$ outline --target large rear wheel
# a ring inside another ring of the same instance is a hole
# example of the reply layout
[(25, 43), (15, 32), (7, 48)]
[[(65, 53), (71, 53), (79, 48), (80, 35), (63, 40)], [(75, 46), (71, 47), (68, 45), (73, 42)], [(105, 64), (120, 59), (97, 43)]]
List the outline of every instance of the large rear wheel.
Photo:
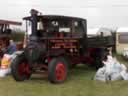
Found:
[(99, 48), (95, 49), (94, 53), (92, 53), (92, 57), (94, 61), (91, 63), (96, 67), (94, 68), (98, 69), (103, 66), (102, 61), (106, 52), (104, 48)]
[(17, 81), (23, 81), (30, 78), (31, 74), (30, 66), (29, 65), (27, 61), (24, 57), (23, 55), (19, 55), (21, 56), (17, 56), (12, 63), (11, 68), (13, 78)]
[(66, 60), (67, 59), (65, 59), (62, 57), (55, 57), (57, 58), (53, 58), (48, 65), (48, 78), (51, 83), (61, 83), (65, 81), (67, 77), (68, 71), (68, 64)]

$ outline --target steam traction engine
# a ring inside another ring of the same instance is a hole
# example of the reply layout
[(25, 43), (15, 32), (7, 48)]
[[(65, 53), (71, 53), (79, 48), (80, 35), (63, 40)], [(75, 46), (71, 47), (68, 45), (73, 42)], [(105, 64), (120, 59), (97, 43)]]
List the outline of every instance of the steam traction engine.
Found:
[[(33, 9), (31, 11), (31, 16), (23, 18), (27, 23), (28, 21), (30, 26), (31, 24), (31, 30), (32, 30), (27, 37), (27, 42), (26, 46), (23, 51), (20, 52), (14, 60), (11, 65), (13, 78), (17, 81), (22, 81), (27, 79), (30, 78), (31, 74), (36, 72), (43, 73), (45, 72), (48, 76), (48, 80), (53, 83), (59, 83), (64, 82), (67, 77), (70, 66), (81, 63), (87, 63), (94, 64), (97, 60), (99, 65), (100, 64), (101, 56), (101, 49), (105, 49), (102, 47), (98, 47), (97, 49), (97, 46), (93, 47), (89, 44), (87, 36), (87, 27), (86, 20), (81, 18), (70, 17), (66, 16), (48, 15), (39, 15), (39, 12)], [(100, 50), (98, 55), (94, 54), (96, 50)]]

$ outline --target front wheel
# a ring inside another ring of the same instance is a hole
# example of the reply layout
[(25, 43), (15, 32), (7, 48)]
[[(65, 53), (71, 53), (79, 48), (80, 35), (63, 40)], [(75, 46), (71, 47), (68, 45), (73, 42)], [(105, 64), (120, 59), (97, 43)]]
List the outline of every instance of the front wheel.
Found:
[(51, 83), (61, 83), (65, 81), (67, 77), (68, 71), (68, 65), (66, 59), (65, 59), (62, 57), (55, 57), (57, 58), (53, 58), (48, 65), (48, 78)]
[(17, 81), (23, 81), (30, 78), (31, 74), (30, 67), (27, 61), (24, 57), (23, 55), (19, 55), (21, 56), (17, 56), (14, 60), (11, 65), (11, 71), (13, 78)]

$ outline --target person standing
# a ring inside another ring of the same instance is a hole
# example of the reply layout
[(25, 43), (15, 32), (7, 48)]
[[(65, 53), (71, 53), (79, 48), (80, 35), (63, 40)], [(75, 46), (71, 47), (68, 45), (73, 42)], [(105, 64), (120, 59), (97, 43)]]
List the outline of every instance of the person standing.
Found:
[(9, 43), (10, 43), (7, 49), (7, 54), (11, 54), (10, 55), (12, 54), (17, 50), (15, 42), (12, 40), (10, 40)]

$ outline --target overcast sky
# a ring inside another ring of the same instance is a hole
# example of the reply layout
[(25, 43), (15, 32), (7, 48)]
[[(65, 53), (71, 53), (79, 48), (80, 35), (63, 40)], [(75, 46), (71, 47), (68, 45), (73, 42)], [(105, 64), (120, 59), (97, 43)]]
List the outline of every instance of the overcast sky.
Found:
[(81, 17), (87, 19), (88, 23), (88, 27), (102, 27), (100, 26), (107, 27), (128, 27), (128, 0), (0, 0), (0, 19), (5, 19), (22, 21), (22, 18), (25, 16), (29, 15), (29, 12), (31, 8), (33, 8), (37, 9), (43, 13), (44, 14), (53, 14), (64, 15)]

